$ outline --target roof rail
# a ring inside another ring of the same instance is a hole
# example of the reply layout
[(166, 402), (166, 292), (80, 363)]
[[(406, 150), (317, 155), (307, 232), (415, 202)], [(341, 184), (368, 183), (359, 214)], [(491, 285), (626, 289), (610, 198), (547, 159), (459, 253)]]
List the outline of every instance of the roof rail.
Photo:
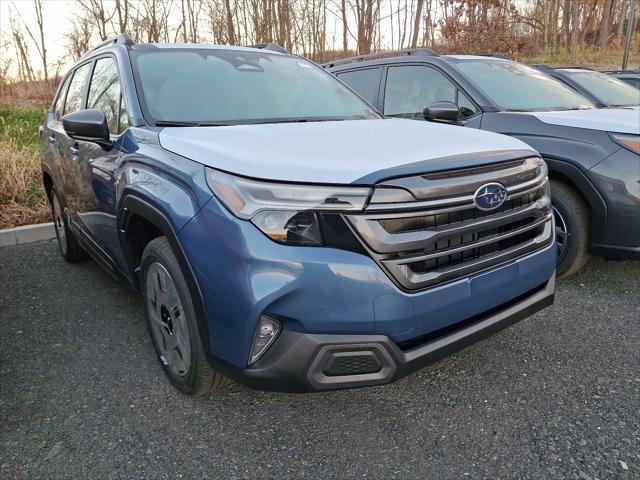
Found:
[(576, 69), (592, 71), (597, 71), (593, 68), (584, 66), (575, 66), (567, 65), (569, 66), (564, 66), (556, 67), (556, 69)]
[(339, 65), (381, 58), (397, 56), (440, 56), (435, 50), (428, 48), (416, 48), (414, 49), (409, 49), (390, 51), (385, 51), (339, 59), (333, 60), (322, 65), (323, 68), (331, 68)]
[(513, 59), (503, 54), (495, 53), (490, 53), (488, 54), (480, 54), (477, 56), (489, 57), (496, 58), (504, 60), (508, 60), (513, 61)]
[(120, 35), (109, 38), (93, 48), (83, 55), (83, 57), (94, 51), (109, 45), (114, 44), (120, 44), (124, 45), (128, 48), (135, 43), (129, 35), (125, 33), (118, 34)]
[(554, 68), (549, 65), (545, 64), (531, 64), (530, 67), (534, 68), (541, 71), (551, 71), (555, 70)]
[(289, 53), (286, 49), (277, 44), (273, 43), (269, 42), (271, 43), (264, 43), (252, 45), (247, 46), (250, 48), (262, 49), (283, 53)]

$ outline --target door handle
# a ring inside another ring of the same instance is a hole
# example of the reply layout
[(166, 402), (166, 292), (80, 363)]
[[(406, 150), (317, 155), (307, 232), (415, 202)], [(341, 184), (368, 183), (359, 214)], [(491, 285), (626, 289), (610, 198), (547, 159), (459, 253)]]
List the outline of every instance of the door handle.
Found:
[(79, 146), (76, 144), (75, 144), (70, 148), (72, 160), (76, 161), (78, 159), (80, 151), (79, 150)]
[(48, 141), (50, 145), (54, 145), (56, 142), (55, 134), (54, 136), (53, 134), (49, 136)]

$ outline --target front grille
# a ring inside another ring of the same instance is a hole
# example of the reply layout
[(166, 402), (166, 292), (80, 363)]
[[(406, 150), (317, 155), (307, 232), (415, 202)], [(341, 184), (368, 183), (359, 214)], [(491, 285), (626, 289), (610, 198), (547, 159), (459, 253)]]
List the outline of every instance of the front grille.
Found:
[[(552, 225), (546, 164), (537, 157), (493, 165), (489, 168), (475, 167), (469, 169), (396, 179), (376, 186), (373, 198), (384, 201), (373, 201), (364, 213), (345, 217), (372, 256), (399, 286), (407, 290), (416, 290), (435, 286), (509, 261), (544, 247), (552, 241)], [(473, 197), (476, 190), (487, 182), (498, 182), (505, 186), (509, 195), (501, 206), (491, 211), (484, 211), (476, 208)], [(448, 186), (457, 194), (451, 196)]]

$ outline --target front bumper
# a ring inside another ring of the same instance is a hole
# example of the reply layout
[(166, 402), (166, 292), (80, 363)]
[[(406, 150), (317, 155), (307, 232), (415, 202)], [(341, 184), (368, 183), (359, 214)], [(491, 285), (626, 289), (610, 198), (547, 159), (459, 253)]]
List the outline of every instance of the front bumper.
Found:
[(371, 257), (356, 252), (326, 247), (295, 247), (277, 244), (269, 239), (250, 223), (231, 216), (213, 197), (179, 233), (181, 246), (197, 280), (209, 335), (202, 344), (212, 360), (241, 370), (247, 369), (254, 337), (260, 317), (266, 315), (280, 320), (283, 332), (269, 349), (277, 351), (292, 332), (323, 335), (383, 336), (398, 345), (403, 345), (475, 318), (483, 316), (546, 283), (554, 274), (556, 259), (556, 243), (524, 256), (450, 282), (423, 290), (409, 293), (401, 290)]
[(386, 335), (346, 335), (305, 333), (285, 330), (265, 356), (250, 368), (240, 369), (220, 360), (212, 359), (215, 367), (236, 381), (257, 389), (292, 392), (306, 392), (377, 385), (389, 383), (493, 334), (531, 315), (553, 303), (555, 288), (555, 273), (547, 282), (517, 299), (495, 308), (480, 318), (469, 319), (454, 329), (450, 329), (428, 336), (419, 344), (403, 349)]
[(617, 259), (640, 259), (640, 156), (626, 149), (621, 149), (597, 165), (587, 172), (589, 179), (596, 187), (605, 201), (607, 209), (607, 218), (606, 223), (596, 235), (591, 247), (594, 254)]

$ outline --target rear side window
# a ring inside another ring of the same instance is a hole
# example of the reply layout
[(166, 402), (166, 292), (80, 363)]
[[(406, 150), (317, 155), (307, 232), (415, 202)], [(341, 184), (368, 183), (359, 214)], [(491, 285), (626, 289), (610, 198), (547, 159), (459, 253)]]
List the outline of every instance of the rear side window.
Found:
[(381, 68), (370, 68), (351, 71), (337, 74), (337, 77), (349, 86), (361, 96), (365, 100), (373, 106), (377, 103), (378, 92)]
[(63, 107), (67, 90), (70, 82), (71, 76), (67, 76), (65, 80), (60, 89), (59, 94), (55, 102), (54, 111), (56, 119), (61, 119), (63, 112)]
[(90, 64), (85, 64), (77, 69), (74, 73), (67, 94), (63, 113), (65, 114), (74, 112), (80, 110), (82, 106), (83, 95), (84, 87), (86, 83), (90, 67)]
[(94, 108), (102, 110), (106, 117), (110, 133), (114, 134), (118, 134), (126, 128), (127, 124), (126, 118), (127, 116), (122, 98), (121, 88), (117, 65), (115, 60), (111, 57), (97, 59), (91, 80), (88, 96), (87, 108)]

